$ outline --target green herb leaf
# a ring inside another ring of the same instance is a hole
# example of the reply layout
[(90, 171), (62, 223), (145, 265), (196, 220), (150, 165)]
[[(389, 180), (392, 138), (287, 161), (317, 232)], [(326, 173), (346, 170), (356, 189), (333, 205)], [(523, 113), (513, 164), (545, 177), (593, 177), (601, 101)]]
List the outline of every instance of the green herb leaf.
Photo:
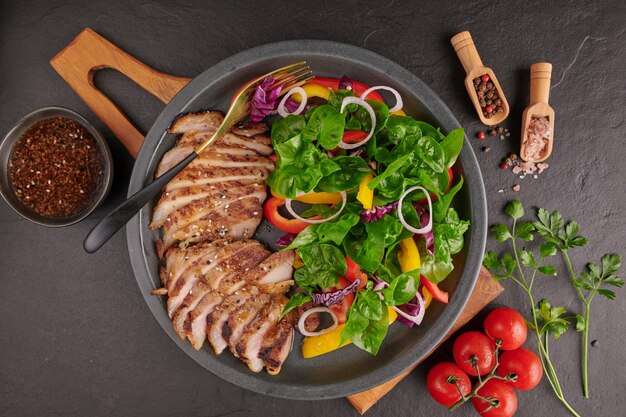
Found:
[(554, 243), (550, 242), (546, 242), (540, 246), (540, 252), (542, 257), (547, 258), (545, 257), (550, 257), (555, 255), (557, 251), (556, 245)]
[(336, 108), (331, 105), (322, 105), (312, 112), (305, 129), (302, 132), (303, 139), (310, 142), (317, 140), (324, 149), (331, 150), (337, 147), (340, 142), (343, 135), (345, 124), (345, 117)]
[(502, 264), (504, 268), (509, 275), (510, 276), (513, 272), (516, 266), (516, 262), (512, 255), (509, 253), (505, 253), (502, 258)]
[(605, 283), (616, 287), (623, 287), (624, 285), (624, 280), (614, 275), (607, 276), (604, 280)]
[(421, 259), (421, 264), (420, 273), (432, 282), (434, 283), (438, 283), (442, 281), (451, 273), (454, 268), (451, 257), (448, 257), (444, 259), (439, 259), (429, 253), (425, 258)]
[(505, 206), (505, 213), (511, 217), (516, 220), (524, 216), (524, 210), (521, 202), (517, 200), (514, 200), (510, 202)]
[(500, 261), (497, 255), (492, 251), (487, 251), (483, 259), (483, 265), (487, 268), (494, 271), (499, 269), (500, 267)]
[(538, 268), (538, 271), (544, 275), (551, 276), (555, 276), (557, 275), (557, 271), (555, 267), (554, 266), (546, 265)]
[(616, 295), (615, 296), (615, 292), (611, 290), (601, 288), (597, 290), (599, 294), (610, 300), (614, 300)]
[[(348, 338), (358, 347), (368, 352), (373, 355), (376, 355), (383, 340), (386, 335), (389, 324), (388, 319), (388, 309), (383, 306), (382, 302), (376, 294), (370, 290), (366, 290), (358, 292), (353, 304), (348, 311), (346, 324), (341, 334), (340, 341), (341, 346)], [(370, 317), (379, 317), (376, 319), (368, 319), (364, 313), (364, 309)]]
[(504, 242), (512, 238), (512, 236), (509, 230), (506, 225), (502, 224), (496, 224), (490, 228), (491, 232), (495, 234), (495, 238), (500, 242)]
[(520, 257), (523, 265), (527, 267), (534, 268), (536, 268), (536, 262), (533, 253), (524, 249), (523, 248), (520, 252)]
[(394, 278), (388, 288), (382, 290), (384, 304), (394, 306), (405, 304), (415, 297), (420, 283), (419, 271), (413, 271), (411, 272), (403, 273)]
[(362, 291), (359, 296), (357, 302), (357, 307), (364, 317), (370, 320), (379, 320), (382, 315), (383, 305), (380, 299), (376, 293), (372, 291)]
[(577, 314), (576, 317), (576, 321), (575, 330), (578, 332), (583, 332), (585, 328), (586, 323), (586, 319), (582, 316), (579, 314)]
[(443, 151), (445, 155), (446, 161), (446, 167), (449, 168), (453, 166), (457, 159), (462, 147), (464, 139), (464, 130), (461, 128), (457, 128), (449, 133), (445, 138), (440, 144)]
[(613, 274), (618, 271), (621, 267), (621, 256), (617, 254), (607, 254), (602, 257), (601, 262), (604, 275), (608, 275)]
[(344, 254), (341, 250), (332, 244), (322, 243), (314, 243), (301, 247), (297, 251), (305, 266), (297, 269), (294, 274), (294, 278), (296, 282), (302, 289), (309, 290), (320, 288), (328, 288), (337, 284), (339, 275), (345, 275), (347, 267)]
[(555, 339), (558, 339), (562, 334), (566, 332), (568, 326), (568, 322), (563, 316), (568, 312), (562, 307), (552, 307), (546, 299), (542, 299), (538, 304), (538, 308), (535, 309), (538, 317), (539, 332), (542, 335), (546, 333), (552, 333)]
[(360, 157), (348, 156), (336, 156), (331, 160), (340, 167), (339, 169), (322, 178), (316, 187), (321, 191), (332, 193), (336, 192), (347, 191), (356, 188), (367, 175), (372, 172), (366, 161)]
[(283, 249), (296, 249), (314, 242), (318, 240), (318, 235), (317, 237), (316, 229), (318, 225), (314, 224), (310, 225), (297, 235), (291, 243)]
[(525, 241), (531, 241), (533, 240), (533, 236), (532, 231), (534, 231), (534, 227), (531, 223), (525, 222), (519, 223), (516, 229), (516, 237), (521, 239)]
[(326, 242), (331, 241), (337, 245), (340, 246), (351, 228), (359, 222), (359, 215), (352, 213), (346, 213), (333, 220), (320, 224), (316, 229), (317, 236), (319, 237), (320, 242)]
[(301, 133), (306, 126), (306, 122), (304, 116), (296, 115), (288, 115), (287, 117), (278, 119), (272, 123), (271, 133), (272, 141), (275, 146), (288, 140)]
[(299, 292), (295, 292), (291, 297), (288, 302), (285, 306), (282, 312), (280, 317), (281, 319), (291, 311), (312, 300), (311, 294), (306, 294)]

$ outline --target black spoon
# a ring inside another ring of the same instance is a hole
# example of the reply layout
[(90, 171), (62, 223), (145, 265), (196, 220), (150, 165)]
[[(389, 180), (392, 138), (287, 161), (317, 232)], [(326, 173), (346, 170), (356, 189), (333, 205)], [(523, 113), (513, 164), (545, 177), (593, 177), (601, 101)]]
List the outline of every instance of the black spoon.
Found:
[(84, 250), (89, 253), (93, 253), (100, 248), (145, 205), (157, 196), (163, 187), (198, 156), (198, 153), (193, 152), (172, 168), (132, 196), (112, 211), (97, 224), (89, 233), (85, 239), (83, 245)]

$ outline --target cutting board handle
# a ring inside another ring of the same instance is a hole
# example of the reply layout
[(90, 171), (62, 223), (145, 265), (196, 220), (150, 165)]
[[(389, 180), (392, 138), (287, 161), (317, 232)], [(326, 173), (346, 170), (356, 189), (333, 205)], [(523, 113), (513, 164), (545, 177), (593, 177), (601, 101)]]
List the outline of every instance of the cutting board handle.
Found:
[(99, 70), (107, 68), (115, 69), (133, 81), (166, 104), (189, 82), (190, 78), (178, 77), (160, 72), (146, 65), (117, 47), (89, 28), (85, 28), (71, 43), (51, 59), (50, 63), (89, 107), (105, 124), (124, 145), (132, 156), (136, 158), (143, 142), (144, 136), (112, 101), (94, 85), (94, 75)]

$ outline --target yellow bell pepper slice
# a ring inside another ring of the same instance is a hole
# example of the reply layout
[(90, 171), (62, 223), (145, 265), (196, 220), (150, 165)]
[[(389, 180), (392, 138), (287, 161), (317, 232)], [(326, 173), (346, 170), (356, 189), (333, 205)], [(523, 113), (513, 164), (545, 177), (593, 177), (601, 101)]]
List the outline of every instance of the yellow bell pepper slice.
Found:
[(399, 116), (404, 116), (408, 115), (402, 110), (404, 109), (401, 109), (396, 111), (391, 113), (391, 114)]
[(293, 268), (296, 269), (300, 268), (300, 267), (304, 266), (304, 264), (302, 260), (298, 254), (296, 252), (293, 264)]
[(364, 209), (368, 210), (373, 208), (373, 204), (374, 192), (367, 186), (374, 178), (373, 174), (368, 174), (362, 181), (359, 185), (359, 190), (356, 199), (362, 203)]
[[(316, 97), (328, 100), (330, 95), (330, 91), (327, 87), (316, 84), (311, 83), (307, 83), (300, 87), (306, 92), (307, 98)], [(302, 99), (300, 94), (295, 93), (290, 97), (299, 104)]]
[[(337, 204), (343, 201), (340, 193), (314, 192), (297, 197), (293, 198), (293, 200), (309, 204)], [(282, 196), (271, 190), (272, 195), (278, 198), (284, 199), (286, 198)]]
[[(398, 260), (399, 260), (402, 272), (408, 272), (420, 268), (421, 262), (417, 246), (411, 237), (400, 242), (401, 251), (398, 255)], [(422, 292), (425, 304), (425, 309), (429, 306), (432, 300), (432, 295), (426, 288), (422, 288)]]
[(398, 254), (398, 258), (401, 268), (403, 272), (409, 272), (421, 268), (420, 256), (417, 247), (413, 238), (408, 238), (400, 242), (400, 253)]
[[(325, 354), (340, 348), (351, 343), (351, 340), (346, 340), (340, 347), (341, 334), (346, 324), (342, 324), (337, 326), (334, 330), (318, 336), (305, 337), (302, 347), (302, 354), (304, 358), (311, 358)], [(397, 318), (397, 313), (390, 307), (388, 307), (389, 315), (389, 324), (393, 323)]]
[(433, 298), (431, 294), (427, 289), (423, 287), (422, 289), (422, 293), (424, 301), (424, 304), (425, 308), (428, 308)]

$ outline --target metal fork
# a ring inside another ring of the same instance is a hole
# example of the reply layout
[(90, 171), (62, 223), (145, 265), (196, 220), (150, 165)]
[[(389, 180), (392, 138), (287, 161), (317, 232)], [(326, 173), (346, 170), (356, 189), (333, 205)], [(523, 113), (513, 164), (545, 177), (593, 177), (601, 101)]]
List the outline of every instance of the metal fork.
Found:
[(83, 243), (84, 250), (89, 253), (93, 253), (101, 247), (144, 206), (156, 196), (166, 184), (188, 165), (201, 153), (214, 142), (225, 134), (236, 124), (249, 115), (251, 100), (256, 89), (267, 77), (274, 77), (272, 88), (282, 87), (279, 95), (283, 95), (293, 88), (300, 86), (314, 78), (306, 62), (299, 62), (278, 69), (252, 80), (245, 85), (232, 101), (230, 108), (219, 128), (202, 144), (186, 158), (129, 198), (100, 221), (89, 233)]

